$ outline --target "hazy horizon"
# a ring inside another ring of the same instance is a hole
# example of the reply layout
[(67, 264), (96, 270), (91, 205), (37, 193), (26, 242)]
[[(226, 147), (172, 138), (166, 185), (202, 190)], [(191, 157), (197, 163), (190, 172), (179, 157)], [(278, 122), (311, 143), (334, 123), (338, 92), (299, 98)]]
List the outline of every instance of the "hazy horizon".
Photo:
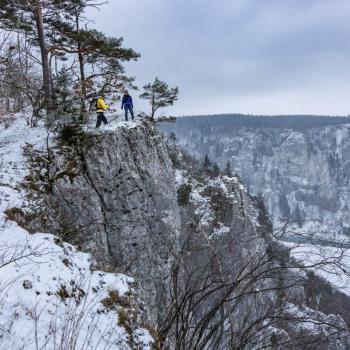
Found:
[[(141, 53), (140, 61), (128, 64), (127, 73), (137, 77), (136, 83), (140, 87), (157, 76), (172, 86), (178, 85), (180, 89), (179, 100), (174, 107), (167, 110), (169, 114), (181, 115), (234, 113), (253, 114), (280, 114), (347, 115), (349, 110), (350, 80), (350, 64), (349, 60), (350, 44), (348, 38), (350, 1), (311, 0), (307, 2), (299, 0), (267, 0), (263, 2), (256, 0), (220, 0), (213, 2), (206, 0), (175, 1), (167, 0), (119, 0), (112, 0), (99, 11), (89, 10), (88, 17), (94, 20), (95, 26), (111, 35), (124, 37), (126, 45)], [(137, 110), (145, 109), (145, 105), (137, 97), (140, 92), (132, 92)]]
[(335, 115), (313, 114), (262, 114), (242, 113), (212, 113), (208, 114), (189, 114), (177, 115), (176, 118), (189, 117), (205, 117), (226, 116), (234, 116), (255, 117), (313, 117), (318, 118), (316, 117), (337, 118), (350, 118), (350, 114), (339, 115)]

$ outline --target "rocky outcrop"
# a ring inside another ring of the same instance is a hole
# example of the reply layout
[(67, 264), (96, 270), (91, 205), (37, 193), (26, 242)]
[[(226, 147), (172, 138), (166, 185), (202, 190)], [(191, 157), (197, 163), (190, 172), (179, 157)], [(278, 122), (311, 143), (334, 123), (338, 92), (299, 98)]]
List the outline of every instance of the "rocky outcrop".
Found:
[(346, 349), (348, 345), (347, 326), (341, 317), (330, 309), (324, 313), (306, 299), (306, 287), (309, 282), (305, 272), (289, 258), (289, 249), (278, 244), (272, 237), (271, 224), (261, 202), (249, 195), (237, 177), (209, 177), (193, 159), (185, 155), (172, 143), (167, 144), (147, 121), (127, 126), (120, 126), (114, 130), (96, 134), (79, 133), (66, 140), (60, 140), (53, 151), (49, 177), (50, 191), (46, 198), (52, 224), (61, 236), (93, 254), (100, 268), (117, 270), (133, 276), (141, 288), (151, 321), (158, 326), (159, 347), (175, 349), (257, 349), (260, 345), (275, 349)]
[(349, 240), (350, 216), (349, 206), (350, 194), (350, 137), (350, 129), (349, 118), (306, 117), (258, 117), (233, 115), (231, 116), (189, 117), (180, 118), (174, 123), (161, 123), (160, 129), (169, 133), (174, 131), (180, 145), (192, 155), (201, 158), (208, 154), (210, 159), (223, 167), (228, 160), (241, 177), (249, 192), (254, 195), (262, 194), (268, 210), (276, 225), (280, 225), (279, 218), (287, 218), (297, 223), (293, 231), (305, 232), (327, 240)]
[(53, 224), (58, 219), (58, 232), (94, 255), (98, 265), (135, 276), (142, 286), (150, 306), (158, 304), (159, 300), (166, 300), (166, 281), (169, 275), (173, 257), (176, 253), (178, 239), (180, 232), (180, 215), (176, 200), (176, 192), (174, 178), (174, 171), (165, 146), (160, 137), (150, 126), (140, 124), (134, 127), (120, 127), (112, 132), (77, 135), (68, 143), (64, 141), (55, 151), (51, 169), (52, 193), (48, 198), (49, 207), (53, 209)]
[[(338, 307), (338, 301), (341, 294), (313, 274), (290, 258), (290, 250), (276, 241), (272, 236), (272, 226), (261, 200), (249, 196), (237, 177), (206, 178), (194, 176), (190, 165), (177, 171), (177, 184), (181, 193), (185, 187), (190, 193), (187, 201), (182, 207), (181, 214), (183, 227), (181, 245), (184, 257), (180, 262), (187, 267), (180, 284), (185, 285), (187, 289), (182, 296), (198, 292), (205, 295), (197, 305), (196, 298), (189, 297), (189, 304), (195, 304), (191, 311), (197, 316), (189, 318), (190, 329), (194, 329), (207, 322), (207, 327), (211, 329), (210, 340), (206, 345), (208, 349), (214, 348), (255, 349), (263, 347), (274, 349), (346, 349), (348, 345), (348, 337), (347, 326), (340, 314), (346, 317), (350, 299), (342, 294), (343, 310)], [(201, 348), (205, 342), (203, 335), (189, 330), (182, 332), (178, 330), (184, 342), (178, 343), (176, 349)], [(315, 302), (320, 299), (328, 301), (326, 306)], [(334, 302), (329, 296), (331, 292), (338, 297)], [(206, 317), (212, 313), (216, 314), (209, 321)], [(176, 164), (183, 164), (185, 160), (177, 159)], [(325, 292), (319, 290), (322, 284)], [(187, 318), (181, 313), (182, 318)]]
[[(152, 328), (147, 325), (144, 305), (138, 296), (137, 290), (133, 288), (134, 280), (126, 275), (98, 270), (91, 268), (94, 260), (91, 255), (80, 251), (60, 238), (47, 233), (38, 233), (34, 227), (40, 227), (40, 232), (51, 232), (45, 219), (45, 213), (50, 214), (42, 203), (43, 196), (51, 188), (47, 182), (47, 156), (46, 147), (48, 140), (44, 122), (33, 128), (29, 128), (24, 115), (14, 115), (10, 125), (0, 126), (0, 348), (13, 350), (62, 349), (96, 349), (150, 350), (152, 346)], [(70, 164), (64, 164), (64, 168), (68, 168)], [(28, 226), (31, 232), (23, 228)], [(55, 221), (52, 215), (49, 220)]]

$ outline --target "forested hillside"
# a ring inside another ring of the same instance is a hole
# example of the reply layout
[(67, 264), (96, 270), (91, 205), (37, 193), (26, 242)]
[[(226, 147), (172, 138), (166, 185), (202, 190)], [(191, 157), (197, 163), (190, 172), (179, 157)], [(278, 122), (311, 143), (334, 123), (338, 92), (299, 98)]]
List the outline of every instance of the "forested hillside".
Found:
[[(347, 247), (338, 242), (333, 247), (287, 242), (277, 235), (269, 213), (278, 201), (277, 213), (286, 215), (285, 229), (303, 228), (306, 224), (306, 207), (328, 219), (337, 218), (337, 231), (332, 239), (347, 235), (350, 224), (347, 209), (350, 172), (348, 119), (305, 116), (287, 117), (262, 117), (228, 116), (179, 118), (176, 123), (160, 124), (171, 134), (167, 138), (157, 128), (158, 122), (176, 119), (165, 115), (178, 98), (179, 89), (157, 78), (144, 85), (138, 97), (147, 101), (147, 111), (133, 111), (137, 85), (125, 68), (127, 62), (140, 60), (140, 54), (123, 44), (123, 38), (97, 30), (88, 13), (116, 3), (90, 0), (2, 0), (0, 4), (0, 344), (0, 350), (264, 350), (346, 350), (350, 348), (350, 256)], [(152, 61), (158, 55), (163, 59), (161, 49), (151, 55)], [(140, 24), (131, 15), (135, 27)]]
[[(315, 237), (331, 244), (334, 239), (348, 245), (349, 237), (350, 220), (348, 208), (350, 188), (349, 154), (350, 146), (349, 140), (350, 126), (348, 117), (298, 116), (254, 116), (229, 115), (225, 116), (204, 116), (178, 118), (175, 123), (159, 123), (159, 129), (173, 134), (179, 143), (191, 154), (203, 162), (207, 162), (220, 165), (223, 171), (229, 164), (230, 171), (237, 172), (250, 193), (262, 196), (278, 230), (285, 220), (294, 223), (294, 238), (303, 239), (303, 234)], [(293, 237), (293, 231), (288, 233)]]

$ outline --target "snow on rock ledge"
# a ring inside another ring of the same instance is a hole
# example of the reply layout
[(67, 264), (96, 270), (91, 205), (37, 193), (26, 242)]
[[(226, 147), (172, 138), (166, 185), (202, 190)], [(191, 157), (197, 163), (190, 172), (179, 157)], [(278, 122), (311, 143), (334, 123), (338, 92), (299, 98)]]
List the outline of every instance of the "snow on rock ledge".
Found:
[[(129, 284), (133, 280), (125, 275), (113, 274), (90, 270), (91, 259), (89, 254), (79, 252), (72, 246), (49, 234), (29, 234), (11, 221), (2, 230), (0, 237), (0, 288), (1, 300), (0, 323), (0, 336), (1, 348), (16, 349), (31, 349), (44, 348), (52, 349), (74, 345), (74, 349), (97, 349), (114, 346), (124, 349), (133, 348), (128, 344), (132, 343), (144, 349), (150, 349), (151, 338), (147, 330), (135, 326), (130, 318), (134, 317), (131, 310), (132, 296)], [(134, 328), (132, 334), (126, 330), (128, 323)]]
[(23, 154), (23, 147), (29, 144), (36, 149), (44, 149), (46, 135), (44, 127), (29, 129), (24, 118), (18, 118), (12, 126), (0, 129), (0, 339), (1, 349), (36, 349), (40, 348), (51, 349), (61, 348), (80, 349), (104, 349), (108, 348), (123, 349), (151, 349), (152, 338), (147, 330), (141, 327), (143, 320), (142, 304), (135, 295), (130, 285), (134, 280), (122, 274), (115, 274), (92, 270), (92, 260), (90, 255), (76, 250), (73, 246), (50, 234), (30, 234), (25, 230), (6, 218), (5, 211), (12, 208), (24, 208), (28, 205), (26, 194), (20, 185), (28, 173), (28, 165)]

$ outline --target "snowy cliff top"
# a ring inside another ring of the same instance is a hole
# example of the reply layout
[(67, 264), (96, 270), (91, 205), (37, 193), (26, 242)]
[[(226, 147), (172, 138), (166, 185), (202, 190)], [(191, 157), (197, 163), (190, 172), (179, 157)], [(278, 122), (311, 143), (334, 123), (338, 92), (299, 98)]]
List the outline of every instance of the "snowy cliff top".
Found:
[(109, 132), (115, 130), (119, 128), (126, 128), (130, 129), (139, 126), (142, 122), (144, 120), (136, 117), (133, 121), (129, 116), (129, 121), (125, 121), (123, 116), (119, 114), (107, 114), (106, 112), (106, 116), (108, 123), (107, 125), (102, 124), (99, 129), (96, 129), (96, 123), (95, 116), (91, 118), (88, 124), (88, 125), (83, 127), (83, 130), (89, 133), (102, 133)]
[[(6, 128), (0, 124), (0, 334), (1, 348), (16, 349), (53, 349), (58, 347), (84, 349), (107, 349), (112, 348), (129, 349), (133, 346), (143, 349), (150, 349), (152, 339), (147, 330), (133, 326), (132, 335), (129, 329), (133, 297), (130, 285), (132, 279), (124, 275), (93, 271), (91, 255), (77, 251), (73, 246), (63, 242), (53, 235), (41, 233), (31, 234), (6, 218), (5, 211), (14, 208), (24, 208), (28, 205), (25, 192), (21, 184), (28, 173), (28, 164), (23, 152), (28, 145), (37, 150), (45, 150), (47, 134), (44, 126), (29, 128), (25, 119), (18, 116), (12, 125)], [(133, 127), (120, 122), (114, 122), (112, 128), (120, 126)]]

